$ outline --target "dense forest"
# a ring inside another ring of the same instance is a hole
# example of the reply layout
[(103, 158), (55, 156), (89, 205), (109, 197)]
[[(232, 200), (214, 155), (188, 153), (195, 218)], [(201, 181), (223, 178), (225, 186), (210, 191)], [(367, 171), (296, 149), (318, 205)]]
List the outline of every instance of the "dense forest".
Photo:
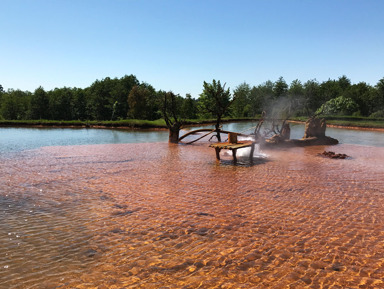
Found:
[[(162, 115), (162, 106), (164, 91), (157, 90), (148, 83), (141, 82), (133, 75), (127, 75), (119, 79), (117, 78), (112, 79), (108, 77), (101, 80), (97, 80), (85, 89), (64, 87), (46, 91), (43, 87), (39, 87), (33, 92), (10, 89), (5, 92), (0, 84), (0, 120), (103, 120), (141, 119), (152, 120), (160, 119)], [(289, 109), (291, 116), (306, 116), (315, 114), (332, 115), (366, 116), (376, 118), (384, 118), (384, 77), (374, 87), (362, 81), (354, 85), (346, 76), (342, 76), (335, 80), (328, 80), (320, 83), (315, 80), (309, 80), (303, 83), (299, 80), (294, 80), (288, 85), (282, 76), (274, 82), (269, 80), (261, 84), (255, 86), (245, 83), (240, 84), (230, 92), (228, 89), (228, 97), (234, 99), (225, 115), (234, 118), (253, 117), (267, 111), (272, 107), (282, 106)], [(176, 95), (180, 115), (185, 119), (213, 118), (212, 112), (206, 109), (207, 105), (202, 88), (202, 94), (197, 98), (193, 98), (189, 93), (185, 96)]]

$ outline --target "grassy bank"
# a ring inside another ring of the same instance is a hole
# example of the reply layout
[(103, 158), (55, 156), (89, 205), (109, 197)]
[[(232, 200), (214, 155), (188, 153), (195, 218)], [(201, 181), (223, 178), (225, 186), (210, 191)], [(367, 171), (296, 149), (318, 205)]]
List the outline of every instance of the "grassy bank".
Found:
[(0, 120), (0, 126), (5, 127), (73, 127), (79, 127), (90, 128), (95, 127), (116, 128), (120, 127), (125, 128), (132, 128), (130, 129), (141, 128), (143, 129), (148, 128), (166, 128), (164, 120), (149, 121), (147, 120), (130, 120), (108, 121), (65, 121), (43, 120), (21, 120), (23, 121), (15, 120)]
[[(99, 128), (97, 127), (114, 128), (140, 129), (153, 128), (157, 129), (167, 128), (164, 120), (162, 119), (152, 121), (146, 120), (126, 119), (128, 120), (108, 121), (65, 121), (43, 120), (0, 120), (0, 127), (78, 127)], [(185, 120), (185, 125), (188, 126), (208, 124), (212, 124), (215, 123), (215, 119), (191, 119), (189, 120)], [(235, 119), (231, 118), (225, 118), (221, 121), (225, 122), (242, 121), (249, 121), (253, 119), (249, 118)]]
[[(128, 119), (129, 120), (109, 121), (63, 121), (41, 120), (25, 120), (21, 121), (17, 120), (0, 120), (0, 127), (68, 127), (75, 128), (73, 127), (84, 128), (113, 128), (136, 129), (165, 129), (166, 125), (163, 119), (153, 121)], [(365, 128), (384, 129), (384, 119), (376, 119), (360, 117), (351, 117), (348, 116), (344, 117), (325, 117), (328, 125), (347, 127)], [(214, 119), (193, 119), (191, 120), (186, 120), (184, 125), (189, 126), (208, 124), (216, 123)], [(253, 118), (240, 118), (242, 119), (225, 118), (222, 122), (247, 121), (256, 120)], [(304, 122), (308, 119), (305, 117), (298, 117), (291, 120)]]
[[(366, 128), (379, 129), (384, 129), (384, 119), (382, 118), (374, 118), (362, 117), (342, 116), (324, 116), (328, 125), (344, 127)], [(293, 119), (293, 120), (305, 122), (308, 119), (305, 117), (298, 117)]]

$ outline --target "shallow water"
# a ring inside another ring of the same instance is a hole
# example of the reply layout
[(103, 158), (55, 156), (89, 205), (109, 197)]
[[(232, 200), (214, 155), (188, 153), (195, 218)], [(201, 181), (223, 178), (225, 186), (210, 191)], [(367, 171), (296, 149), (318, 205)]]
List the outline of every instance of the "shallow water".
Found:
[[(19, 153), (11, 158), (1, 157), (0, 180), (0, 288), (383, 288), (384, 264), (384, 153), (382, 148), (352, 145), (322, 146), (264, 151), (268, 157), (256, 159), (253, 166), (243, 157), (235, 167), (229, 155), (223, 154), (221, 163), (215, 160), (214, 151), (204, 144), (186, 146), (163, 143), (146, 143), (47, 147)], [(352, 156), (345, 160), (326, 159), (318, 155), (326, 149)]]
[[(107, 129), (66, 128), (0, 128), (0, 155), (9, 155), (7, 154), (48, 146), (86, 145), (93, 144), (108, 144), (131, 143), (165, 142), (168, 141), (168, 130), (129, 130)], [(327, 128), (326, 134), (337, 139), (343, 144), (354, 144), (384, 147), (384, 131), (361, 130), (357, 130), (334, 128)], [(225, 123), (222, 129), (231, 131), (242, 132), (246, 134), (252, 133), (257, 122), (236, 122), (232, 123)], [(302, 138), (304, 134), (304, 125), (291, 123), (291, 138), (296, 139)], [(203, 127), (189, 127), (180, 132), (180, 137), (187, 131)], [(213, 128), (213, 125), (207, 125), (203, 128)]]

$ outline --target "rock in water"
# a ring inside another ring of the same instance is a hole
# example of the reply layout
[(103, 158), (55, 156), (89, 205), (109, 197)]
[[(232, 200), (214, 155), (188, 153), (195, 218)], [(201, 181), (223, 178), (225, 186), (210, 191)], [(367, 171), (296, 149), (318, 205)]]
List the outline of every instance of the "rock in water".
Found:
[(312, 137), (323, 138), (325, 137), (326, 126), (326, 122), (325, 119), (320, 119), (315, 117), (307, 120), (305, 124), (305, 131), (303, 139), (304, 138), (308, 138)]

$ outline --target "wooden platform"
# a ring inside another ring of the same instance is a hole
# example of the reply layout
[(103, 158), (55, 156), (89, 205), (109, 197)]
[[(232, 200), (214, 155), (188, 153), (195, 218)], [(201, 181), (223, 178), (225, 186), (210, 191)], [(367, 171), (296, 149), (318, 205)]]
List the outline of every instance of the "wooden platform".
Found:
[(227, 149), (232, 151), (234, 162), (238, 161), (237, 160), (236, 154), (237, 150), (242, 148), (251, 147), (250, 158), (252, 161), (255, 146), (255, 142), (251, 141), (238, 141), (237, 143), (233, 143), (225, 142), (211, 144), (210, 147), (215, 148), (217, 161), (218, 160), (220, 160), (220, 151), (223, 149)]

